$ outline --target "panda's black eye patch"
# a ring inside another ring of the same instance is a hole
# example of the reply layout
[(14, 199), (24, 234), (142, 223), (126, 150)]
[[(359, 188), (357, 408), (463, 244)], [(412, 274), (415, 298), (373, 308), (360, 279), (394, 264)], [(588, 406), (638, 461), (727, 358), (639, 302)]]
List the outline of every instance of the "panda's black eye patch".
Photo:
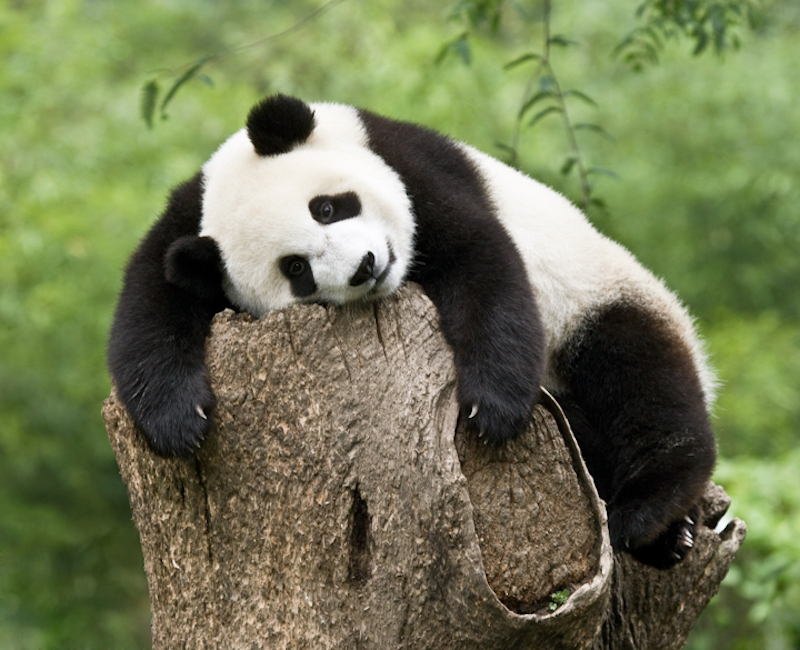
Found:
[(362, 208), (359, 197), (353, 192), (345, 192), (345, 193), (334, 195), (324, 195), (318, 196), (311, 200), (309, 204), (309, 210), (313, 218), (321, 224), (328, 224), (358, 216), (361, 212)]
[(291, 255), (279, 259), (279, 267), (282, 273), (290, 282), (292, 293), (299, 298), (305, 298), (315, 293), (317, 288), (311, 267), (307, 259), (297, 255)]

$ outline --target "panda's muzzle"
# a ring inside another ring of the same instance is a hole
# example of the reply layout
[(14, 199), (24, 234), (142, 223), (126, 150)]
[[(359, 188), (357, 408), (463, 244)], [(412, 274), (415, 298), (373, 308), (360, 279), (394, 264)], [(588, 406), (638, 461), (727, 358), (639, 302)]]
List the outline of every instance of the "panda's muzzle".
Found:
[(375, 279), (369, 294), (376, 292), (382, 285), (390, 273), (397, 258), (391, 245), (387, 243), (389, 260), (384, 269), (377, 275), (375, 275), (375, 260), (374, 255), (369, 251), (362, 260), (359, 268), (349, 281), (350, 286), (360, 286), (371, 279)]
[(358, 268), (349, 281), (349, 285), (352, 287), (358, 287), (374, 277), (375, 257), (372, 252), (369, 252), (364, 255)]

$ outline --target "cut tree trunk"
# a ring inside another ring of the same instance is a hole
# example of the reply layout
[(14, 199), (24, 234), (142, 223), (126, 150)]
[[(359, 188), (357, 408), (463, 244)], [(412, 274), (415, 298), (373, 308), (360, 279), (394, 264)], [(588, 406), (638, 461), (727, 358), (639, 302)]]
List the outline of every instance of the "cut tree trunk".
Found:
[(709, 484), (703, 525), (686, 561), (666, 572), (643, 566), (625, 554), (614, 555), (609, 544), (605, 511), (559, 407), (548, 395), (534, 411), (527, 433), (500, 449), (485, 446), (459, 424), (452, 356), (438, 329), (435, 309), (418, 287), (409, 287), (381, 303), (343, 308), (301, 306), (268, 314), (260, 320), (228, 311), (216, 316), (206, 350), (211, 380), (218, 399), (216, 425), (200, 452), (190, 459), (162, 459), (151, 452), (112, 393), (102, 410), (140, 536), (151, 597), (153, 648), (362, 648), (366, 649), (679, 648), (726, 573), (747, 528), (735, 518), (719, 535), (712, 530), (729, 505), (723, 490)]

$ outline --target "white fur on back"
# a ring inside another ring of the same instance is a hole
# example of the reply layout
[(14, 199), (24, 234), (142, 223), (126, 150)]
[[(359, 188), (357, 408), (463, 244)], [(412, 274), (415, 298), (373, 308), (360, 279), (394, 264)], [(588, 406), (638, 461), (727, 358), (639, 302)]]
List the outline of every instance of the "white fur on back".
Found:
[[(675, 295), (659, 280), (640, 265), (630, 252), (598, 232), (588, 221), (582, 212), (556, 191), (467, 145), (463, 149), (482, 173), (501, 222), (515, 242), (523, 258), (547, 335), (548, 360), (564, 345), (584, 318), (606, 304), (626, 300), (649, 309), (656, 317), (668, 323), (690, 350), (698, 370), (707, 406), (713, 403), (716, 390), (716, 381), (690, 316)], [(558, 378), (548, 371), (545, 381), (546, 388), (559, 389)]]

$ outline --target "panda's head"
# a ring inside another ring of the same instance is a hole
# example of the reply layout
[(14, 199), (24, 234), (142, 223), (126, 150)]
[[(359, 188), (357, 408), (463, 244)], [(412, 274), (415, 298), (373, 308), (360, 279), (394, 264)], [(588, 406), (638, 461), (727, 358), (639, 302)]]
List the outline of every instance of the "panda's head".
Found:
[(327, 302), (337, 304), (380, 297), (395, 291), (402, 283), (413, 253), (414, 220), (408, 195), (398, 175), (378, 156), (371, 151), (356, 108), (330, 104), (308, 105), (299, 100), (280, 95), (265, 99), (251, 110), (246, 127), (229, 138), (203, 167), (203, 194), (200, 236), (214, 239), (223, 261), (223, 289), (234, 305), (256, 315), (299, 302)]

